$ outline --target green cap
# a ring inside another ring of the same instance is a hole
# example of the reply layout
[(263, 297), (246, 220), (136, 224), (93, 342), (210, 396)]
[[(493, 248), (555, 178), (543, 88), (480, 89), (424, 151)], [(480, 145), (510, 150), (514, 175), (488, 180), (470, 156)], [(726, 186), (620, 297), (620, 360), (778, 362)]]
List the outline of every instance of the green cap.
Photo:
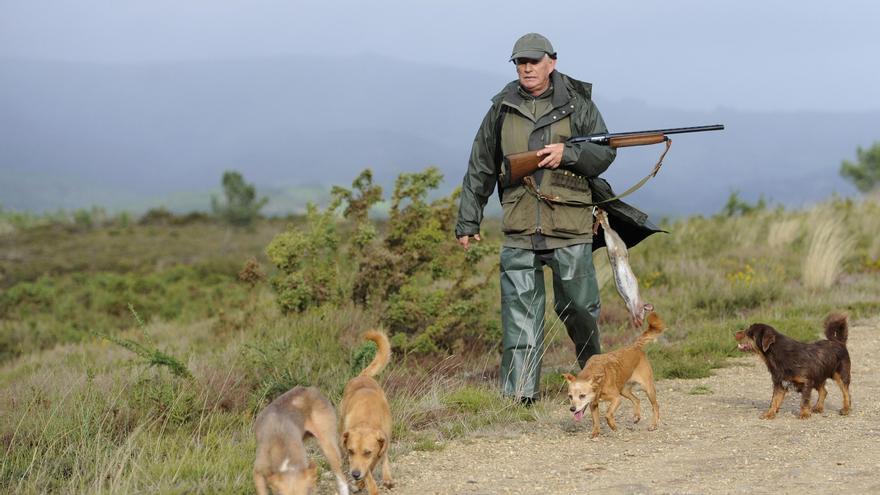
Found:
[(510, 59), (512, 61), (517, 58), (542, 59), (545, 53), (551, 57), (555, 59), (556, 53), (549, 40), (545, 37), (537, 33), (528, 33), (519, 38), (514, 45)]

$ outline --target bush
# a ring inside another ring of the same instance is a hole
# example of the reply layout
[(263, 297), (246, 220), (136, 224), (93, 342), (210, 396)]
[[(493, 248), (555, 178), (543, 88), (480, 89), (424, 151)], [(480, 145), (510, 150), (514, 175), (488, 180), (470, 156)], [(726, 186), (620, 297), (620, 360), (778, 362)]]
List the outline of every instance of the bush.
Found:
[[(381, 200), (381, 188), (372, 184), (372, 174), (366, 169), (352, 184), (352, 189), (334, 187), (331, 205), (322, 212), (310, 205), (306, 228), (287, 231), (275, 237), (266, 251), (279, 271), (272, 281), (279, 305), (285, 313), (297, 312), (349, 298), (357, 304), (377, 310), (382, 316), (381, 322), (395, 334), (394, 342), (405, 351), (425, 353), (443, 353), (465, 349), (478, 352), (496, 345), (500, 332), (498, 318), (485, 318), (484, 307), (491, 306), (488, 277), (475, 273), (475, 266), (498, 246), (485, 242), (466, 253), (456, 244), (451, 227), (454, 222), (458, 193), (429, 203), (426, 199), (428, 192), (438, 187), (443, 177), (436, 168), (431, 167), (420, 173), (404, 173), (398, 177), (392, 197), (386, 237), (380, 240), (375, 238), (379, 229), (367, 215), (369, 208)], [(338, 233), (336, 210), (344, 204), (343, 214), (354, 234), (343, 238)], [(339, 267), (357, 265), (351, 284)]]

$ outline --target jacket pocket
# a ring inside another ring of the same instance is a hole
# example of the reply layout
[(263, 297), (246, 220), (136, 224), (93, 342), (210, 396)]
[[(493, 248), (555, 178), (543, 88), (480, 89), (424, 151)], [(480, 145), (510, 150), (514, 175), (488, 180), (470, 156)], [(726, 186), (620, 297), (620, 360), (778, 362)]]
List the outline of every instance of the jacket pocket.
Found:
[(558, 237), (574, 237), (587, 235), (592, 232), (592, 218), (590, 205), (592, 197), (588, 180), (580, 175), (561, 170), (554, 170), (548, 185), (545, 189), (548, 194), (557, 198), (559, 202), (548, 212), (552, 223), (552, 230)]
[(566, 205), (557, 205), (550, 213), (552, 220), (552, 231), (556, 236), (565, 238), (572, 237), (577, 237), (591, 234), (592, 230), (592, 217), (590, 208)]
[(502, 231), (506, 234), (511, 234), (524, 233), (535, 225), (536, 211), (534, 207), (529, 208), (529, 203), (533, 203), (528, 200), (524, 186), (518, 186), (504, 191), (502, 202), (503, 217), (502, 220)]

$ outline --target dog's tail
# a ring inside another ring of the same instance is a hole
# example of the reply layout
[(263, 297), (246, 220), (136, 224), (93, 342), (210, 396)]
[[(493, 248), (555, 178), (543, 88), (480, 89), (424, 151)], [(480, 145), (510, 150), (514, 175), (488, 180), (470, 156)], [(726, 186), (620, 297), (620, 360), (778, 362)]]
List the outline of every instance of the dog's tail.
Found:
[(648, 327), (636, 341), (633, 345), (633, 347), (640, 349), (658, 337), (666, 328), (665, 324), (656, 312), (652, 312), (647, 315)]
[(389, 340), (385, 333), (374, 330), (369, 330), (362, 336), (367, 340), (373, 341), (378, 348), (375, 356), (371, 363), (359, 374), (362, 376), (368, 376), (373, 377), (379, 374), (386, 366), (390, 360), (391, 352), (391, 348)]
[(848, 323), (846, 315), (838, 312), (833, 312), (826, 317), (824, 325), (826, 339), (839, 342), (845, 345), (848, 337)]

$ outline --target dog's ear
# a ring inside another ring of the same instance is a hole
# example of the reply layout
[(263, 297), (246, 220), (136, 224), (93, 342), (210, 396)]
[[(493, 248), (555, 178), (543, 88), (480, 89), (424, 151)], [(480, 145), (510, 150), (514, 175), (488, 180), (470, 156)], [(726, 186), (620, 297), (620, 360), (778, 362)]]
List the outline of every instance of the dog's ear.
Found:
[(604, 373), (598, 373), (593, 375), (592, 380), (595, 384), (599, 384), (603, 381), (604, 377)]
[(572, 382), (575, 380), (575, 376), (572, 375), (568, 373), (563, 373), (562, 376), (567, 382)]
[(307, 467), (306, 472), (307, 476), (312, 484), (316, 483), (318, 478), (317, 473), (317, 468), (316, 464), (312, 461), (310, 461)]
[(345, 431), (346, 432), (343, 432), (341, 437), (342, 443), (341, 441), (343, 448), (348, 448), (347, 441), (348, 443), (349, 435), (349, 431)]
[(771, 331), (766, 330), (762, 334), (761, 342), (761, 346), (764, 352), (768, 350), (771, 344), (775, 343), (775, 333)]
[(382, 457), (387, 449), (387, 441), (384, 433), (379, 433), (377, 436), (377, 440), (379, 447), (379, 451), (377, 457)]

